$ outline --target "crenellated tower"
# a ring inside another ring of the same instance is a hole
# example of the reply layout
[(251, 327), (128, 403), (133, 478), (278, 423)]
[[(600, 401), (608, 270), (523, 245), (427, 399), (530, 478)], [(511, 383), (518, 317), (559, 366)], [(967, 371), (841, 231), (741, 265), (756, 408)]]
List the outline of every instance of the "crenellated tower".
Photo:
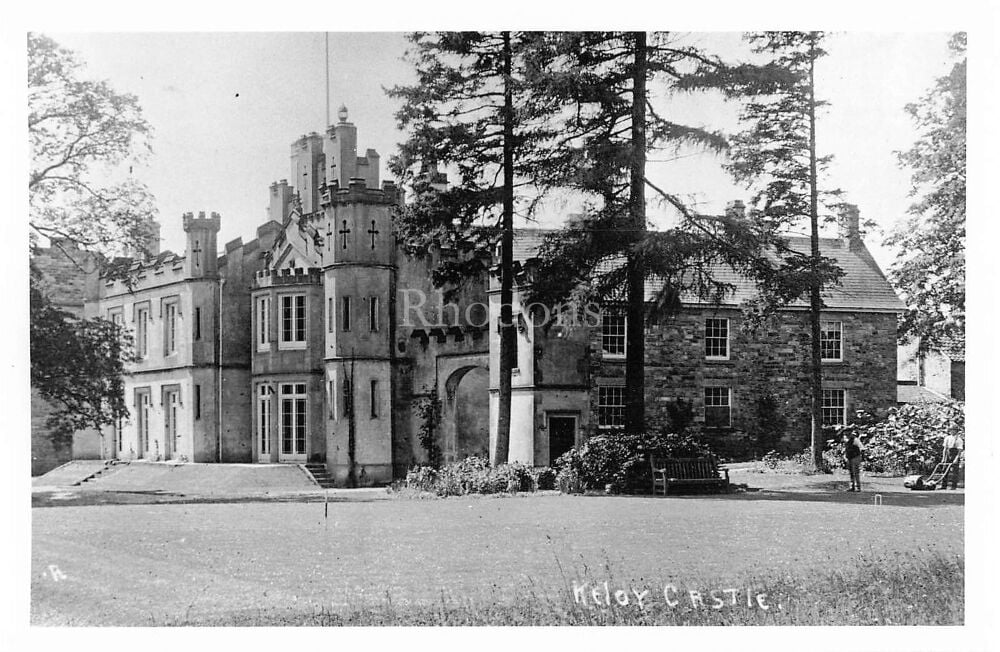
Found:
[(328, 412), (327, 463), (338, 482), (347, 481), (353, 465), (355, 477), (371, 482), (392, 479), (392, 401), (393, 321), (396, 274), (392, 211), (399, 202), (399, 193), (391, 181), (378, 186), (378, 154), (369, 148), (364, 157), (357, 156), (357, 130), (347, 119), (347, 108), (341, 107), (338, 113), (339, 122), (327, 129), (327, 181), (321, 193), (323, 246), (325, 358), (327, 390), (332, 406)]
[(220, 229), (221, 219), (218, 213), (212, 212), (210, 217), (206, 218), (205, 212), (199, 212), (197, 219), (191, 212), (183, 214), (183, 226), (186, 236), (186, 248), (184, 270), (186, 278), (218, 277), (217, 254), (217, 235)]

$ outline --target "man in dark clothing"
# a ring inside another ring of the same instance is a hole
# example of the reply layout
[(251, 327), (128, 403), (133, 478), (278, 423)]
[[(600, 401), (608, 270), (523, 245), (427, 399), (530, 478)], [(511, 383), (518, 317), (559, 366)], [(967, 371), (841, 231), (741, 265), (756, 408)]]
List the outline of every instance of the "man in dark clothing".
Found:
[(861, 466), (863, 447), (858, 436), (851, 431), (848, 431), (843, 434), (843, 440), (845, 448), (845, 457), (850, 475), (851, 485), (849, 491), (856, 492), (861, 492), (860, 470)]

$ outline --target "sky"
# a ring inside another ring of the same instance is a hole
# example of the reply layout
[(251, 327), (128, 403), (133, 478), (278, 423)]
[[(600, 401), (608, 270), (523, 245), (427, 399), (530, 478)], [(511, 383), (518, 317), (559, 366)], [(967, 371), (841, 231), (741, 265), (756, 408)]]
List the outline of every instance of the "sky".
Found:
[[(290, 178), (289, 145), (302, 134), (324, 130), (326, 107), (324, 76), (325, 35), (321, 32), (275, 32), (70, 33), (54, 31), (47, 34), (85, 60), (87, 77), (109, 80), (116, 90), (135, 94), (154, 130), (151, 156), (134, 170), (135, 177), (149, 186), (157, 200), (163, 248), (183, 251), (182, 213), (214, 210), (223, 217), (218, 246), (239, 236), (248, 242), (264, 220), (270, 182)], [(817, 65), (818, 96), (830, 103), (818, 126), (818, 151), (835, 155), (830, 171), (830, 185), (846, 190), (846, 199), (859, 206), (862, 217), (873, 219), (886, 230), (907, 212), (910, 173), (898, 166), (894, 152), (910, 148), (917, 134), (903, 107), (921, 97), (951, 66), (947, 32), (834, 32), (826, 45), (830, 54)], [(334, 120), (338, 106), (345, 105), (359, 132), (359, 151), (372, 147), (382, 155), (382, 178), (387, 178), (385, 164), (403, 138), (393, 119), (399, 102), (386, 96), (384, 88), (413, 82), (414, 74), (403, 56), (409, 44), (401, 32), (333, 32), (329, 34), (330, 110)], [(650, 164), (650, 178), (686, 199), (701, 212), (721, 212), (729, 201), (749, 198), (747, 189), (735, 186), (721, 165), (725, 160), (712, 154), (684, 150), (675, 162)], [(652, 87), (668, 117), (678, 122), (731, 132), (738, 128), (738, 107), (712, 94), (666, 96), (661, 87)], [(745, 47), (738, 32), (681, 33), (678, 37), (726, 57), (745, 56)], [(569, 209), (550, 204), (540, 219), (542, 226), (556, 226)], [(871, 234), (867, 242), (884, 268), (893, 256), (880, 246), (881, 235)]]

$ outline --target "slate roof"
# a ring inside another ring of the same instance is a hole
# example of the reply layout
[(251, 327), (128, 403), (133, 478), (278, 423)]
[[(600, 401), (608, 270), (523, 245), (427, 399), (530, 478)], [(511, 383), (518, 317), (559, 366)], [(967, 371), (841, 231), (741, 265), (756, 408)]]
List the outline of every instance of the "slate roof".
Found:
[[(864, 245), (851, 249), (845, 240), (834, 238), (820, 238), (820, 249), (822, 255), (836, 260), (844, 272), (839, 286), (827, 290), (823, 297), (827, 309), (901, 312), (905, 307)], [(738, 305), (755, 295), (756, 290), (753, 282), (743, 277), (727, 266), (719, 265), (712, 275), (715, 279), (732, 284), (735, 288), (724, 301), (724, 305)], [(543, 229), (517, 229), (514, 235), (514, 259), (523, 263), (535, 258), (545, 236), (554, 231)], [(809, 239), (804, 237), (792, 237), (787, 239), (791, 249), (803, 252), (809, 252)], [(646, 300), (652, 300), (664, 285), (651, 278), (646, 285)], [(690, 304), (705, 303), (696, 296), (692, 295), (683, 298), (684, 302)], [(802, 300), (791, 303), (792, 307), (807, 307), (807, 301)], [(615, 265), (616, 261), (608, 261), (607, 265)]]

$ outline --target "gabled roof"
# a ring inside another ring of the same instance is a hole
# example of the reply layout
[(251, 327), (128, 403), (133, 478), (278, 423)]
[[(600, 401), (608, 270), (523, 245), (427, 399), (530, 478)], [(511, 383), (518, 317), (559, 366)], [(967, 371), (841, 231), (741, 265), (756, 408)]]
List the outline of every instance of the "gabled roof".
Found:
[[(905, 307), (868, 250), (863, 244), (852, 249), (846, 240), (834, 238), (820, 238), (820, 251), (823, 256), (835, 259), (844, 272), (839, 286), (827, 289), (823, 297), (825, 305), (828, 309), (900, 312)], [(739, 305), (756, 294), (755, 284), (725, 265), (718, 265), (713, 273), (714, 279), (734, 285), (736, 289), (723, 300), (723, 305)], [(543, 229), (517, 229), (514, 235), (514, 260), (524, 263), (535, 257), (546, 235), (555, 231)], [(807, 253), (810, 247), (809, 239), (804, 237), (789, 237), (788, 246), (795, 251)], [(663, 289), (663, 283), (651, 278), (646, 284), (646, 299), (651, 300)], [(697, 304), (706, 302), (693, 295), (683, 297), (684, 303)], [(791, 303), (792, 307), (808, 307), (808, 301), (801, 300)], [(609, 261), (607, 265), (614, 265), (615, 261)]]

